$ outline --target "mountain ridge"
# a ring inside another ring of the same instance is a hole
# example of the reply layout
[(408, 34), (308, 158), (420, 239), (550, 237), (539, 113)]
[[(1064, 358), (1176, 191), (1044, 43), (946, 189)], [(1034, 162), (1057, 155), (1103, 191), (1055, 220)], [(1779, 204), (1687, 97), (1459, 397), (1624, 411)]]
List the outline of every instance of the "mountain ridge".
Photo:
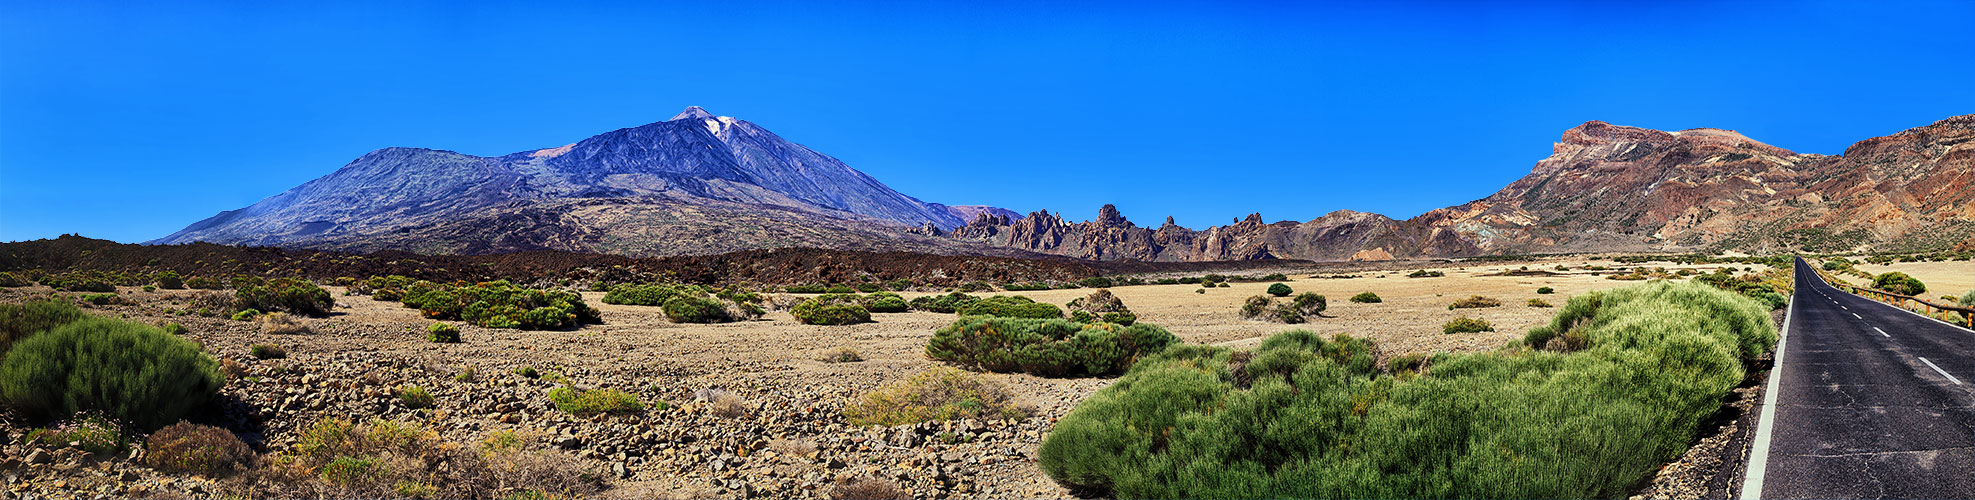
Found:
[(1798, 154), (1725, 129), (1652, 130), (1592, 120), (1566, 130), (1529, 173), (1486, 197), (1399, 220), (1373, 213), (1339, 209), (1308, 221), (1264, 221), (1259, 214), (1199, 230), (1177, 226), (1169, 216), (1157, 227), (1138, 226), (1109, 204), (1089, 221), (1074, 222), (1044, 209), (1024, 215), (993, 206), (932, 204), (892, 190), (868, 175), (744, 120), (716, 115), (694, 105), (665, 121), (608, 131), (564, 146), (482, 157), (441, 150), (395, 147), (369, 152), (334, 172), (244, 208), (220, 213), (151, 243), (198, 241), (361, 251), (417, 249), (431, 254), (552, 250), (652, 256), (721, 253), (748, 249), (802, 247), (983, 255), (1051, 255), (1082, 259), (1166, 262), (1280, 259), (1353, 260), (1594, 251), (1846, 250), (1975, 246), (1975, 132), (1975, 115), (1963, 115), (1854, 143), (1841, 155)]

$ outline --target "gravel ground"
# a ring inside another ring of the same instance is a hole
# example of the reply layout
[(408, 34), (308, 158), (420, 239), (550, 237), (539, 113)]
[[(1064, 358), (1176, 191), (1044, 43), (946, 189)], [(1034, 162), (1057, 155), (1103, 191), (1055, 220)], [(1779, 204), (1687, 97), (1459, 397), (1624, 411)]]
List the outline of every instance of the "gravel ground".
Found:
[[(1034, 464), (1036, 448), (1052, 423), (1111, 378), (1048, 379), (1018, 374), (984, 375), (1007, 385), (1035, 415), (1021, 421), (964, 421), (863, 429), (846, 423), (839, 411), (863, 394), (938, 364), (924, 357), (924, 343), (953, 316), (921, 312), (874, 315), (876, 323), (834, 327), (803, 325), (779, 311), (760, 320), (718, 325), (679, 325), (666, 322), (656, 308), (601, 304), (601, 293), (584, 293), (607, 322), (569, 331), (492, 330), (461, 324), (463, 343), (438, 345), (424, 340), (429, 320), (393, 302), (378, 302), (331, 287), (339, 305), (330, 317), (305, 319), (313, 334), (267, 335), (254, 323), (168, 314), (197, 291), (118, 290), (135, 304), (97, 306), (95, 311), (153, 323), (176, 321), (217, 357), (239, 363), (244, 370), (223, 389), (228, 411), (216, 418), (266, 450), (293, 444), (299, 430), (323, 418), (412, 420), (453, 441), (471, 442), (495, 430), (521, 430), (576, 457), (615, 482), (603, 496), (824, 498), (837, 478), (891, 478), (917, 497), (1068, 497)], [(1443, 278), (1405, 278), (1406, 270), (1292, 274), (1297, 292), (1314, 291), (1330, 297), (1328, 316), (1294, 328), (1371, 337), (1386, 355), (1435, 351), (1485, 351), (1501, 346), (1546, 320), (1556, 309), (1525, 306), (1534, 297), (1560, 306), (1573, 294), (1630, 284), (1579, 271), (1547, 276), (1486, 276), (1525, 267), (1541, 271), (1586, 261), (1463, 267), (1421, 265), (1448, 273)], [(91, 457), (72, 449), (46, 450), (20, 445), (26, 425), (10, 415), (2, 422), (8, 445), (0, 449), (0, 471), (11, 497), (219, 496), (221, 486), (199, 478), (165, 476), (128, 457)], [(1146, 322), (1163, 325), (1186, 341), (1243, 347), (1290, 326), (1238, 319), (1239, 303), (1269, 286), (1265, 281), (1199, 291), (1198, 285), (1125, 286), (1110, 289)], [(545, 397), (557, 375), (580, 387), (612, 387), (636, 393), (649, 406), (665, 401), (671, 408), (629, 415), (580, 418), (555, 410)], [(1726, 432), (1713, 433), (1641, 493), (1652, 497), (1697, 498), (1693, 471), (1717, 470), (1704, 457), (1721, 455), (1710, 440), (1735, 433), (1729, 418)], [(722, 389), (745, 400), (746, 414), (724, 417), (693, 395), (705, 389)], [(1460, 315), (1487, 319), (1497, 331), (1444, 336), (1440, 324)], [(422, 386), (438, 400), (435, 408), (410, 410), (392, 394), (401, 385)], [(1475, 294), (1499, 298), (1501, 308), (1447, 310), (1448, 302)], [(1018, 293), (1060, 305), (1091, 290), (1052, 290)], [(816, 360), (827, 350), (854, 347), (866, 360), (832, 364)], [(278, 344), (289, 352), (285, 359), (255, 360), (248, 348), (258, 343)], [(50, 293), (45, 287), (0, 289), (0, 301), (15, 302)], [(1345, 299), (1361, 291), (1376, 291), (1385, 302), (1359, 305)], [(513, 373), (524, 366), (546, 374), (533, 379)], [(1536, 295), (1540, 286), (1556, 287), (1556, 294)], [(1739, 402), (1760, 398), (1738, 392)]]

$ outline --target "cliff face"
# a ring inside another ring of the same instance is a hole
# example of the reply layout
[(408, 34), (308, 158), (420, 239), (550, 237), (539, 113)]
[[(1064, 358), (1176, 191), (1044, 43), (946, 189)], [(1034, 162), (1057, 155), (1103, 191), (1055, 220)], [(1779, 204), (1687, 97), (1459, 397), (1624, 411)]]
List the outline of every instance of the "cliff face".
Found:
[(1257, 213), (1230, 225), (1193, 230), (1166, 223), (1157, 229), (1137, 227), (1107, 204), (1093, 221), (1071, 223), (1045, 211), (1018, 221), (982, 215), (948, 236), (1030, 251), (1091, 259), (1198, 261), (1286, 258), (1317, 260), (1376, 259), (1518, 253), (1739, 250), (1749, 252), (1883, 250), (1912, 251), (1975, 245), (1975, 114), (1856, 143), (1840, 156), (1799, 154), (1755, 141), (1733, 131), (1706, 128), (1669, 132), (1592, 122), (1565, 131), (1549, 157), (1537, 162), (1529, 174), (1484, 199), (1428, 212), (1405, 222), (1366, 212), (1338, 211), (1310, 221), (1265, 223)]

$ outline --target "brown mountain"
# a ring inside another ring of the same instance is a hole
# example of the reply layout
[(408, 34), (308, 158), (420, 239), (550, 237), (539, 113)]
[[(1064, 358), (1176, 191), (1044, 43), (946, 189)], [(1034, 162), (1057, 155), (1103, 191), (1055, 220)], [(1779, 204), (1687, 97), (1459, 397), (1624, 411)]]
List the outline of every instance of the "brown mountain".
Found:
[(1377, 214), (1341, 210), (1307, 222), (1263, 222), (1257, 213), (1233, 224), (1196, 231), (1166, 223), (1158, 228), (1137, 227), (1107, 204), (1095, 220), (1071, 223), (1045, 211), (1021, 220), (982, 215), (947, 236), (1042, 253), (1101, 260), (1198, 261), (1284, 258), (1329, 260), (1601, 251), (1920, 251), (1975, 244), (1975, 114), (1856, 143), (1839, 156), (1799, 154), (1752, 140), (1733, 131), (1706, 128), (1669, 132), (1591, 122), (1566, 130), (1551, 156), (1538, 162), (1529, 174), (1487, 198), (1397, 221)]

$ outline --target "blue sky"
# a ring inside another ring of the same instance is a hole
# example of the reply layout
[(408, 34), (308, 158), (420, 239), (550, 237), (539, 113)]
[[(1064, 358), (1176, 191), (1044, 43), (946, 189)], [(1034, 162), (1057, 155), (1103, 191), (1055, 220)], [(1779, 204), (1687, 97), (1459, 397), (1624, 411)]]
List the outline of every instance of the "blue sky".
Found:
[(556, 146), (609, 130), (664, 120), (689, 104), (751, 121), (843, 161), (910, 195), (929, 201), (1060, 211), (1079, 221), (1111, 202), (1140, 225), (1156, 225), (1167, 215), (1198, 229), (1258, 211), (1268, 220), (1307, 220), (1341, 208), (1404, 217), (1486, 196), (1527, 172), (1564, 130), (1588, 120), (1665, 129), (1724, 127), (1797, 152), (1836, 154), (1852, 142), (1975, 111), (1975, 51), (1970, 49), (1975, 3), (1807, 2), (1433, 2), (1429, 3), (1053, 2), (630, 2), (620, 3), (0, 2), (0, 242), (72, 233), (130, 242), (159, 237), (218, 212), (242, 207), (332, 171), (369, 150), (392, 146), (430, 147), (486, 156)]

